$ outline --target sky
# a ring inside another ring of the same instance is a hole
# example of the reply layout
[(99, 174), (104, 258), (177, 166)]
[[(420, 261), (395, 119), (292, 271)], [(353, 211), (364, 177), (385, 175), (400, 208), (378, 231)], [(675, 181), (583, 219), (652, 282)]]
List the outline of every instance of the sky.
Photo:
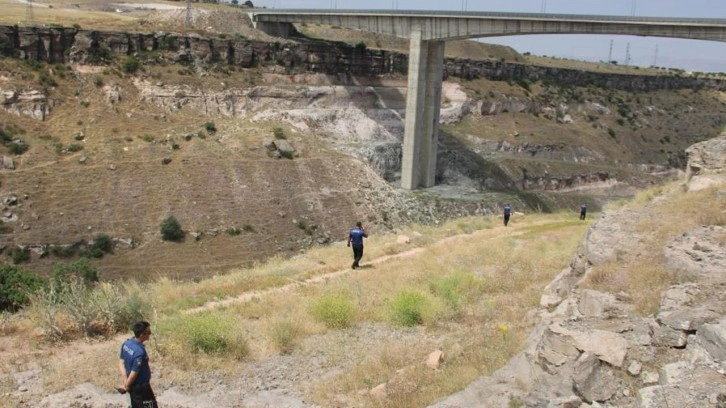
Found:
[[(578, 14), (659, 17), (709, 18), (726, 19), (726, 0), (448, 0), (273, 0), (252, 0), (256, 7), (280, 8), (349, 9), (486, 11), (567, 14)], [(726, 43), (705, 41), (646, 37), (599, 35), (532, 35), (528, 36), (490, 37), (479, 40), (487, 43), (507, 45), (522, 53), (597, 62), (602, 61), (615, 61), (621, 65), (652, 66), (676, 68), (697, 72), (726, 72)]]

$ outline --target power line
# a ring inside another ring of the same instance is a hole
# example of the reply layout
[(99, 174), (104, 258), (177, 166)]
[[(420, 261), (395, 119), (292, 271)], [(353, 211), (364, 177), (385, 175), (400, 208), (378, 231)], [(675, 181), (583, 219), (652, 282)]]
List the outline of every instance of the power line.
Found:
[(613, 44), (613, 40), (610, 40), (609, 52), (608, 55), (607, 62), (608, 64), (612, 62), (612, 56)]
[(30, 22), (31, 24), (34, 20), (34, 15), (33, 11), (32, 0), (26, 0), (26, 21)]
[(192, 26), (192, 11), (191, 0), (187, 0), (186, 15), (186, 19), (185, 23), (187, 28), (191, 28)]
[(627, 43), (625, 59), (625, 64), (626, 66), (630, 64), (631, 55), (630, 52), (630, 43)]

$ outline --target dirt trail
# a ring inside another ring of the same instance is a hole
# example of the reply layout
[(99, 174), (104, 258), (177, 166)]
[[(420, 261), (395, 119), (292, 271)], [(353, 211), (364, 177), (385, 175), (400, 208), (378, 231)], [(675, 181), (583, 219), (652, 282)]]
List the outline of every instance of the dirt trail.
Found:
[[(235, 304), (248, 302), (254, 299), (272, 294), (277, 294), (290, 292), (299, 288), (322, 283), (334, 278), (353, 272), (350, 268), (344, 269), (317, 276), (301, 281), (294, 282), (281, 286), (271, 288), (264, 290), (260, 290), (245, 292), (234, 297), (207, 302), (201, 306), (184, 310), (185, 314), (197, 313)], [(376, 265), (384, 263), (392, 259), (407, 258), (417, 255), (425, 251), (427, 247), (417, 247), (395, 254), (382, 256), (365, 263), (369, 265)], [(477, 235), (483, 235), (487, 232), (504, 229), (506, 228), (502, 226), (491, 229), (478, 230), (471, 234), (459, 234), (444, 238), (427, 246), (441, 246), (463, 237), (469, 237)], [(505, 236), (519, 235), (522, 232), (517, 230), (516, 226), (506, 227), (507, 232)], [(503, 236), (498, 233), (492, 236), (499, 239)]]

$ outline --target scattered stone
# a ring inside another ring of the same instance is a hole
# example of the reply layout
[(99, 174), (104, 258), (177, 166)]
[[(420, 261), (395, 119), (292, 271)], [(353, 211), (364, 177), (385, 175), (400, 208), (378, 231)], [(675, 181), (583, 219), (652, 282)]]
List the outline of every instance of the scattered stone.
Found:
[(444, 358), (444, 354), (441, 350), (437, 350), (429, 354), (426, 362), (426, 366), (431, 369), (435, 370), (439, 368), (440, 365)]

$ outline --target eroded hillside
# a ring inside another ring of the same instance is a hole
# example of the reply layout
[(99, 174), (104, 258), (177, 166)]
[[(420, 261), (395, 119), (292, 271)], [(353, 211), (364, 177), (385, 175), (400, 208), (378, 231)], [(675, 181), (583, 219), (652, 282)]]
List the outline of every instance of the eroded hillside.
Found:
[[(328, 46), (316, 39), (282, 46), (255, 39), (204, 38), (166, 33), (130, 36), (122, 33), (101, 34), (75, 29), (54, 28), (37, 32), (6, 28), (0, 71), (2, 98), (3, 161), (1, 195), (4, 210), (2, 242), (7, 262), (24, 261), (18, 251), (28, 254), (28, 266), (44, 273), (70, 252), (73, 259), (100, 233), (114, 238), (114, 252), (95, 260), (105, 278), (166, 276), (196, 278), (278, 254), (292, 254), (305, 247), (340, 240), (351, 223), (360, 218), (376, 232), (392, 230), (411, 221), (430, 223), (462, 215), (492, 214), (508, 201), (520, 212), (574, 208), (584, 201), (595, 209), (614, 197), (630, 196), (637, 189), (670, 177), (683, 166), (685, 147), (718, 134), (723, 126), (723, 94), (718, 80), (620, 75), (521, 66), (519, 62), (448, 60), (443, 98), (436, 188), (411, 193), (395, 188), (399, 177), (405, 96), (405, 55), (340, 43)], [(158, 227), (169, 215), (178, 219), (187, 236), (181, 243), (162, 242)], [(237, 51), (223, 58), (217, 51), (232, 43)], [(571, 86), (566, 84), (598, 84), (603, 77), (610, 86)], [(53, 52), (35, 52), (50, 42)], [(335, 74), (336, 70), (351, 70), (357, 74)], [(305, 65), (301, 61), (326, 62)]]

